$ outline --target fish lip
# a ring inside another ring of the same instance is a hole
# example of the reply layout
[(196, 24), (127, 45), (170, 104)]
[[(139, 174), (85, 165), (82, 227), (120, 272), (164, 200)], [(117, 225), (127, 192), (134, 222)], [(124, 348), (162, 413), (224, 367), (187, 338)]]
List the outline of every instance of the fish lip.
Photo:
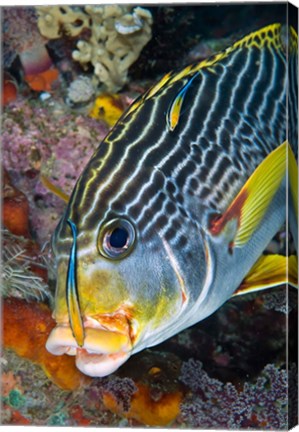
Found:
[(117, 369), (129, 358), (132, 352), (132, 342), (129, 330), (129, 326), (117, 329), (117, 326), (113, 326), (104, 325), (96, 319), (91, 317), (84, 318), (84, 327), (85, 339), (82, 348), (78, 345), (73, 335), (71, 328), (68, 323), (63, 322), (58, 324), (51, 332), (46, 343), (46, 348), (52, 355), (61, 355), (65, 354), (76, 357), (76, 365), (79, 370), (85, 374), (94, 377), (102, 377), (114, 372)]
[(103, 377), (108, 375), (116, 371), (123, 363), (127, 361), (131, 354), (130, 352), (119, 352), (115, 354), (111, 354), (107, 355), (103, 354), (91, 354), (87, 353), (85, 349), (78, 349), (76, 357), (76, 366), (80, 371), (86, 375), (93, 377)]
[(85, 335), (85, 339), (83, 347), (80, 347), (77, 343), (74, 337), (70, 326), (62, 325), (57, 325), (51, 332), (46, 343), (47, 350), (54, 355), (60, 355), (64, 354), (75, 355), (74, 349), (84, 349), (87, 353), (94, 354), (113, 354), (120, 351), (131, 351), (132, 347), (131, 341), (128, 334), (112, 331), (105, 329), (101, 326), (96, 327), (84, 326)]

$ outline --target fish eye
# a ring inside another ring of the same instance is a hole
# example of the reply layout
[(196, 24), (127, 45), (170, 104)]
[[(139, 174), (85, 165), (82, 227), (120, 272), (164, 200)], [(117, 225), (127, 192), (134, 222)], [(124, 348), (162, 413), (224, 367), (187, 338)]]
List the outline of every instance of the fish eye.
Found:
[(104, 223), (101, 228), (98, 239), (98, 247), (99, 251), (104, 257), (112, 259), (119, 259), (123, 258), (129, 254), (132, 250), (135, 243), (135, 230), (132, 224), (128, 220), (121, 218), (117, 218)]

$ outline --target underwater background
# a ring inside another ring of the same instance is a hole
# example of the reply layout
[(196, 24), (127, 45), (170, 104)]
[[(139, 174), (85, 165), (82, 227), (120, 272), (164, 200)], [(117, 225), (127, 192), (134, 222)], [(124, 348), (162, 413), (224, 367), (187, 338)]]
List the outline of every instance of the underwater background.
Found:
[[(232, 299), (210, 317), (159, 345), (135, 355), (115, 373), (106, 378), (90, 378), (77, 371), (72, 357), (50, 355), (45, 348), (45, 342), (55, 323), (51, 317), (55, 288), (54, 262), (51, 252), (51, 236), (66, 206), (65, 200), (71, 193), (77, 179), (94, 151), (116, 121), (127, 107), (166, 72), (194, 61), (199, 61), (225, 48), (245, 34), (271, 23), (287, 21), (287, 7), (285, 3), (262, 4), (255, 3), (246, 5), (138, 6), (104, 6), (99, 10), (92, 6), (2, 7), (2, 66), (3, 70), (2, 115), (3, 213), (2, 244), (3, 248), (2, 307), (2, 324), (1, 379), (2, 391), (1, 424), (12, 425), (117, 426), (165, 426), (173, 428), (224, 428), (284, 430), (297, 423), (296, 379), (297, 373), (297, 292), (290, 287), (287, 295), (285, 286), (272, 291)], [(131, 40), (125, 45), (120, 59), (116, 50), (97, 52), (100, 36), (95, 29), (100, 20), (107, 41), (114, 30)], [(285, 253), (287, 240), (291, 240), (282, 229), (266, 249), (273, 253)], [(291, 23), (296, 27), (295, 14), (290, 14)], [(115, 17), (111, 31), (111, 16)]]

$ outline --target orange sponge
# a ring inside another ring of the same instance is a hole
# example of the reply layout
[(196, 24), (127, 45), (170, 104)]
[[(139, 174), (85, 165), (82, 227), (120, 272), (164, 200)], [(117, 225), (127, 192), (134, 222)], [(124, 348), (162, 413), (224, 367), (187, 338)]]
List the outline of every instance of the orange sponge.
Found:
[(4, 169), (3, 182), (3, 210), (2, 215), (3, 221), (3, 225), (15, 235), (21, 235), (25, 237), (29, 237), (29, 205), (26, 196), (20, 191), (15, 188), (12, 184), (9, 176)]
[(110, 392), (104, 392), (103, 401), (106, 407), (115, 413), (130, 419), (134, 419), (141, 423), (151, 426), (166, 426), (176, 418), (180, 411), (180, 405), (183, 395), (181, 391), (172, 392), (163, 394), (161, 398), (157, 401), (152, 399), (150, 393), (150, 388), (144, 384), (139, 383), (135, 383), (138, 389), (132, 397), (130, 410), (127, 412), (123, 412), (121, 405), (117, 403), (115, 398)]
[(48, 377), (52, 381), (58, 386), (66, 390), (73, 390), (90, 381), (90, 379), (84, 375), (76, 368), (74, 358), (66, 355), (60, 356), (54, 356), (46, 350), (45, 345), (47, 339), (50, 332), (54, 327), (55, 323), (51, 316), (51, 311), (46, 305), (33, 302), (27, 302), (23, 300), (14, 298), (3, 299), (3, 341), (4, 347), (9, 348), (16, 352), (19, 356), (24, 357), (40, 365), (43, 369)]

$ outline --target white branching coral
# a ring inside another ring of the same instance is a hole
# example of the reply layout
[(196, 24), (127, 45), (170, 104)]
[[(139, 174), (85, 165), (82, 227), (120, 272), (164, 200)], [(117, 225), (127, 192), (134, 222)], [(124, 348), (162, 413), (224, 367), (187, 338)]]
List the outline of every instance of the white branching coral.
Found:
[(77, 48), (73, 53), (73, 59), (79, 62), (85, 70), (92, 64), (94, 71), (94, 83), (102, 83), (108, 91), (114, 92), (122, 88), (127, 81), (128, 69), (138, 58), (142, 49), (151, 38), (152, 15), (149, 10), (139, 7), (116, 5), (108, 5), (102, 6), (90, 5), (83, 8), (77, 8), (66, 6), (40, 6), (36, 7), (39, 16), (38, 25), (42, 35), (51, 39), (61, 37), (63, 31), (72, 36), (78, 36), (84, 27), (89, 29), (91, 35), (89, 40), (78, 40)]
[(38, 27), (42, 35), (49, 39), (54, 39), (62, 37), (62, 31), (70, 36), (75, 37), (79, 35), (84, 28), (88, 28), (89, 24), (89, 17), (78, 7), (72, 7), (65, 5), (59, 6), (35, 6), (38, 14)]

